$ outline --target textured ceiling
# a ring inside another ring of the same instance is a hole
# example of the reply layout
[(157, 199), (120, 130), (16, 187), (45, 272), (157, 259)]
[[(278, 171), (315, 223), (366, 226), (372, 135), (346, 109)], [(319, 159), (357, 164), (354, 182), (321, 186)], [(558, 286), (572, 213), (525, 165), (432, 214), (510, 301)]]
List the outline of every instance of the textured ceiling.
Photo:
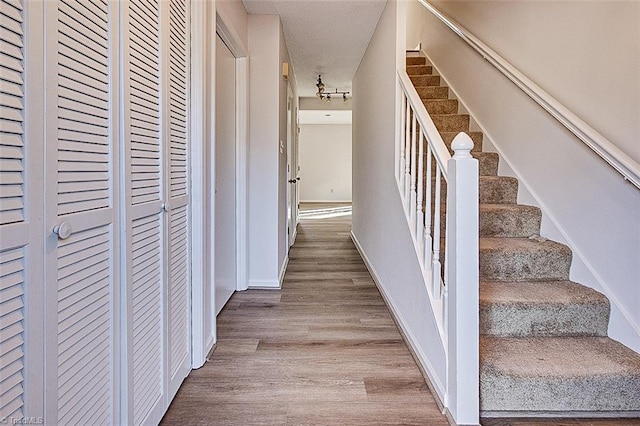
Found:
[(322, 79), (327, 89), (351, 90), (351, 82), (376, 26), (387, 0), (242, 0), (249, 14), (261, 14), (280, 15), (287, 45), (296, 77), (299, 97), (314, 97), (317, 90), (315, 86), (318, 75), (322, 74)]

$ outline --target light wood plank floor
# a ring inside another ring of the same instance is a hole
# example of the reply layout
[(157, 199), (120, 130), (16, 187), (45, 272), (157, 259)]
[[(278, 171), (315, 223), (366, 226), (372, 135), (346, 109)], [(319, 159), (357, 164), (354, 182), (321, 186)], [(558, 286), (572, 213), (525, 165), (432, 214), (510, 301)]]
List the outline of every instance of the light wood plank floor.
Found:
[[(304, 205), (296, 242), (290, 253), (290, 260), (282, 290), (251, 290), (235, 294), (218, 317), (218, 344), (210, 362), (188, 376), (162, 421), (163, 425), (422, 425), (435, 426), (448, 424), (440, 412), (386, 307), (350, 238), (350, 205)], [(483, 426), (594, 426), (639, 425), (639, 420), (539, 419), (482, 419)]]
[(303, 211), (296, 241), (290, 252), (290, 259), (282, 290), (252, 290), (236, 293), (218, 317), (218, 342), (211, 361), (199, 370), (194, 370), (184, 382), (162, 423), (166, 425), (258, 425), (381, 425), (386, 424), (447, 425), (385, 305), (350, 238), (350, 206), (307, 205)]

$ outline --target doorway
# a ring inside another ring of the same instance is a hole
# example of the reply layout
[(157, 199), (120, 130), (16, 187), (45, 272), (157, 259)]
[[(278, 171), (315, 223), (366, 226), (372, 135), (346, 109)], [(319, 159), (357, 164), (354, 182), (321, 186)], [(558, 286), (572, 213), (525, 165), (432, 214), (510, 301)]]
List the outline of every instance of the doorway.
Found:
[(236, 158), (237, 152), (236, 139), (236, 59), (231, 51), (220, 37), (216, 34), (216, 60), (215, 143), (215, 186), (214, 197), (215, 212), (214, 216), (215, 228), (214, 280), (215, 308), (217, 316), (237, 288), (237, 224), (236, 220), (237, 202), (236, 196), (237, 170)]

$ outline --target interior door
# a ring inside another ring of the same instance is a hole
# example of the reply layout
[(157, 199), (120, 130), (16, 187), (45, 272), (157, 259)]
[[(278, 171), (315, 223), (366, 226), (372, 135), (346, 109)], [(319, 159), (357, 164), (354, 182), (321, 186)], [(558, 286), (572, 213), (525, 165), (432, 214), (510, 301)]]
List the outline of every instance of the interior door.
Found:
[(190, 222), (189, 146), (188, 115), (189, 100), (187, 95), (190, 91), (189, 80), (189, 26), (186, 0), (169, 0), (169, 14), (168, 87), (167, 95), (168, 114), (165, 145), (168, 149), (167, 157), (168, 183), (165, 188), (165, 204), (164, 208), (167, 212), (168, 248), (168, 293), (166, 310), (168, 323), (168, 351), (167, 355), (169, 374), (168, 401), (172, 399), (191, 368), (190, 323), (190, 288)]
[(125, 164), (123, 178), (125, 185), (125, 252), (123, 256), (126, 276), (125, 287), (126, 319), (124, 325), (126, 382), (123, 397), (123, 423), (135, 425), (159, 421), (164, 411), (165, 382), (164, 299), (166, 272), (165, 268), (164, 195), (166, 178), (165, 155), (162, 144), (162, 67), (160, 43), (161, 9), (158, 1), (130, 1), (123, 4), (124, 60), (124, 75), (129, 76), (124, 85), (124, 138)]
[(45, 114), (46, 168), (44, 180), (46, 198), (45, 205), (45, 265), (46, 271), (45, 302), (45, 417), (50, 424), (117, 424), (119, 363), (118, 320), (119, 316), (118, 163), (118, 112), (117, 3), (62, 0), (58, 2), (45, 2), (45, 43), (46, 95)]
[(216, 315), (220, 312), (237, 287), (236, 232), (236, 115), (236, 68), (235, 57), (219, 36), (216, 36), (216, 99), (215, 112), (216, 116), (215, 155), (215, 278), (215, 301)]

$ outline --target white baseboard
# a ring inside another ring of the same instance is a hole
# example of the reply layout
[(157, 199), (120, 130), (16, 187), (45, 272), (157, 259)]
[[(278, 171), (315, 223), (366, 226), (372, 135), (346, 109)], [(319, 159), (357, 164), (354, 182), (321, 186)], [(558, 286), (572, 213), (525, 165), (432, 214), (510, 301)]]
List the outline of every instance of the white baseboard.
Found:
[(398, 326), (404, 339), (417, 362), (432, 392), (441, 411), (446, 410), (444, 402), (445, 398), (446, 389), (442, 382), (437, 378), (432, 365), (417, 343), (417, 340), (411, 331), (399, 310), (397, 309), (392, 300), (386, 292), (383, 286), (380, 278), (354, 233), (351, 231), (350, 235), (369, 272), (392, 315), (394, 320)]
[(280, 281), (276, 280), (249, 280), (248, 290), (249, 289), (280, 289), (281, 285)]
[(351, 199), (347, 200), (337, 200), (333, 199), (335, 200), (300, 200), (301, 205), (303, 203), (351, 203), (352, 201)]

